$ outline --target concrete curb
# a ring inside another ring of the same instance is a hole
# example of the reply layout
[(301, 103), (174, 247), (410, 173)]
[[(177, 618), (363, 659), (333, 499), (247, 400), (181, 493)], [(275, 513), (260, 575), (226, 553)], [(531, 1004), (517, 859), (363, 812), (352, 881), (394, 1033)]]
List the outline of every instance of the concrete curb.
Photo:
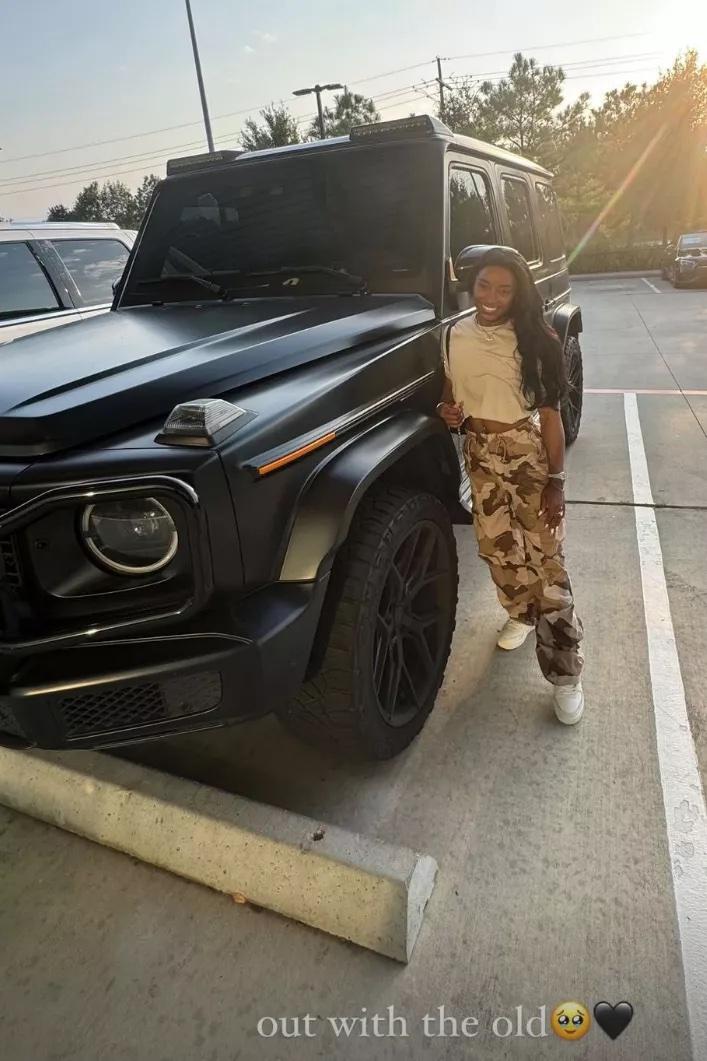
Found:
[(574, 274), (570, 273), (570, 282), (577, 280), (589, 280), (624, 279), (648, 277), (661, 277), (661, 270), (636, 270), (634, 271), (593, 273), (585, 274)]
[(410, 958), (434, 884), (438, 866), (433, 858), (218, 790), (105, 755), (88, 752), (27, 752), (0, 747), (0, 804), (131, 855), (147, 863), (269, 909), (402, 962)]

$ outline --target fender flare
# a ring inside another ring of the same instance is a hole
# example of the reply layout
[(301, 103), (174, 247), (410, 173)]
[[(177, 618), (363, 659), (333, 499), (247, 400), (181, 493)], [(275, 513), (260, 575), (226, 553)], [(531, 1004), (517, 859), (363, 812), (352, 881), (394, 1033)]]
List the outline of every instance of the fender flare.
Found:
[(354, 438), (318, 467), (305, 485), (291, 529), (279, 577), (280, 582), (310, 581), (322, 577), (330, 570), (337, 550), (346, 539), (358, 505), (369, 487), (389, 468), (408, 452), (428, 440), (438, 439), (448, 457), (449, 468), (439, 467), (440, 484), (448, 479), (450, 500), (455, 500), (459, 485), (459, 464), (449, 430), (438, 417), (407, 410), (368, 429), (365, 433)]
[(581, 310), (576, 306), (570, 303), (566, 303), (557, 307), (552, 316), (551, 325), (558, 335), (564, 349), (567, 339), (570, 334), (577, 335), (582, 332), (583, 327)]

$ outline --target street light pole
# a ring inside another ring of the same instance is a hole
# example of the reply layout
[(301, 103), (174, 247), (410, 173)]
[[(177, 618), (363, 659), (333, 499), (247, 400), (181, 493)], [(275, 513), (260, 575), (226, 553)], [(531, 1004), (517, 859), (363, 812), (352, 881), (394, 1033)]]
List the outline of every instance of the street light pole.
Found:
[(315, 93), (317, 98), (318, 118), (319, 130), (321, 139), (325, 139), (326, 134), (324, 122), (324, 117), (321, 99), (322, 92), (343, 89), (342, 85), (338, 83), (331, 83), (324, 85), (317, 84), (311, 87), (297, 90), (292, 93), (296, 96), (301, 96)]
[(185, 0), (196, 71), (204, 121), (207, 142), (209, 151), (214, 152), (214, 144), (205, 91), (198, 48), (190, 3), (190, 0)]

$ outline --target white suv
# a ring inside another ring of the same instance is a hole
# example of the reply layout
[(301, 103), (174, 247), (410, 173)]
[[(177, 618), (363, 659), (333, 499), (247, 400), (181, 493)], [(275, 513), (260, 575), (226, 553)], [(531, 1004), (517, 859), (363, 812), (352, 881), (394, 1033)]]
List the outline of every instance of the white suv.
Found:
[(47, 222), (27, 225), (16, 222), (0, 222), (0, 344), (30, 333), (82, 319), (109, 310), (113, 296), (112, 285), (121, 276), (135, 237), (135, 233), (123, 231), (114, 223)]

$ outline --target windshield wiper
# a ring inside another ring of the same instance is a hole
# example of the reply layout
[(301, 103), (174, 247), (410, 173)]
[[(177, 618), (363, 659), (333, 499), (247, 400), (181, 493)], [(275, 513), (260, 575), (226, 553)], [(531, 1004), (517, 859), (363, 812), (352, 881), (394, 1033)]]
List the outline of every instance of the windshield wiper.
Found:
[(247, 286), (247, 281), (285, 276), (296, 282), (290, 286), (296, 287), (301, 275), (320, 275), (343, 281), (354, 289), (354, 293), (363, 294), (367, 292), (367, 281), (363, 278), (353, 274), (344, 269), (336, 269), (328, 266), (313, 264), (306, 265), (290, 265), (267, 269), (242, 271), (238, 270), (218, 270), (208, 274), (212, 278), (227, 278), (230, 289), (232, 280), (239, 286)]
[(205, 277), (195, 274), (172, 274), (159, 277), (144, 279), (137, 281), (136, 287), (163, 285), (169, 284), (174, 281), (189, 281), (208, 290), (220, 297), (224, 297), (227, 293), (226, 289), (221, 285)]
[(296, 265), (257, 270), (216, 270), (203, 275), (192, 273), (178, 273), (140, 280), (135, 284), (138, 288), (170, 284), (174, 282), (191, 282), (213, 293), (221, 300), (229, 300), (238, 290), (251, 286), (251, 281), (272, 279), (280, 276), (287, 277), (292, 283), (283, 282), (282, 287), (297, 287), (301, 277), (308, 275), (320, 275), (345, 283), (352, 294), (367, 294), (367, 280), (344, 270), (322, 265)]

